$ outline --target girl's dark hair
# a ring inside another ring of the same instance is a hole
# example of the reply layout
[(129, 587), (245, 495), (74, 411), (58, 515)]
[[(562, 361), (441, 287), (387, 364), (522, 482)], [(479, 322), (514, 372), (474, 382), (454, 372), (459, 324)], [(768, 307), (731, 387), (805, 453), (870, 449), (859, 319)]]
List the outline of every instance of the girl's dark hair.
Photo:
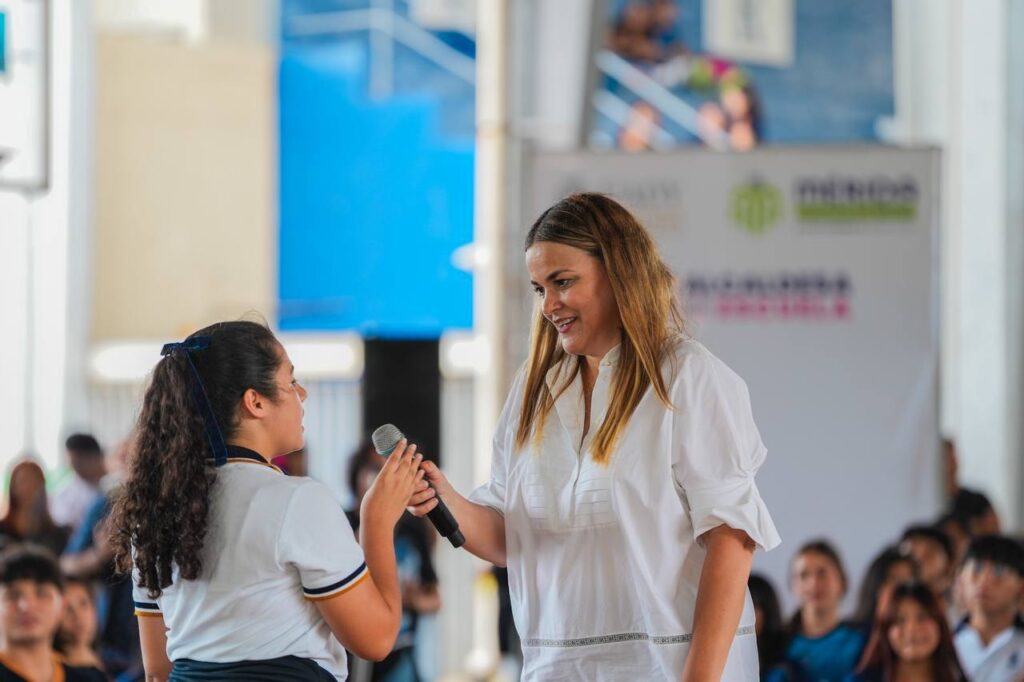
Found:
[(894, 545), (885, 548), (875, 557), (869, 566), (862, 581), (858, 595), (857, 606), (852, 619), (853, 624), (861, 627), (868, 631), (873, 627), (876, 615), (880, 590), (887, 580), (891, 569), (897, 564), (906, 563), (912, 567), (912, 571), (916, 576), (916, 565), (910, 556), (901, 552), (898, 546)]
[(896, 621), (900, 604), (908, 599), (917, 602), (939, 629), (939, 644), (931, 657), (932, 667), (932, 679), (936, 682), (966, 682), (967, 678), (960, 665), (953, 642), (951, 631), (939, 600), (927, 585), (914, 581), (897, 585), (888, 606), (876, 621), (857, 672), (880, 671), (884, 680), (893, 679), (899, 657), (889, 642), (889, 631)]
[(761, 610), (763, 627), (761, 633), (757, 635), (757, 644), (760, 668), (764, 672), (772, 668), (783, 658), (788, 642), (788, 637), (783, 624), (781, 609), (777, 594), (770, 581), (762, 575), (756, 574), (751, 574), (748, 580), (748, 587), (754, 608)]
[(765, 631), (777, 631), (783, 629), (783, 623), (780, 605), (776, 591), (769, 580), (760, 574), (751, 574), (748, 580), (748, 587), (754, 607), (761, 609)]
[(139, 585), (148, 589), (150, 598), (156, 599), (172, 582), (172, 566), (176, 566), (182, 579), (196, 580), (202, 572), (202, 551), (208, 530), (210, 498), (214, 480), (213, 456), (202, 414), (193, 397), (191, 360), (202, 382), (213, 415), (225, 441), (230, 441), (238, 428), (238, 403), (249, 388), (274, 401), (279, 394), (275, 376), (281, 360), (281, 346), (267, 326), (247, 320), (216, 323), (189, 336), (185, 343), (205, 336), (209, 344), (195, 344), (193, 350), (178, 349), (163, 357), (155, 366), (134, 432), (135, 451), (122, 494), (118, 496), (113, 509), (112, 540), (117, 568), (125, 573), (136, 567)]
[[(838, 552), (830, 542), (824, 539), (817, 539), (805, 543), (794, 556), (793, 561), (806, 554), (817, 554), (826, 558), (835, 568), (839, 574), (842, 584), (844, 593), (848, 590), (849, 581), (843, 563)], [(802, 612), (799, 606), (789, 624), (789, 632), (793, 635), (799, 634), (802, 630)]]

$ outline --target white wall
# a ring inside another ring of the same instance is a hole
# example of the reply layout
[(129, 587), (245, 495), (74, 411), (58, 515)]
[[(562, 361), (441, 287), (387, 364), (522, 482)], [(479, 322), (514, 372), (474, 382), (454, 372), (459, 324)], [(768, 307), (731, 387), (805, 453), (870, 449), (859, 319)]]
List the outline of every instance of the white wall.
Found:
[(1, 306), (7, 327), (0, 338), (0, 471), (5, 471), (12, 460), (24, 452), (36, 453), (47, 466), (55, 467), (61, 455), (64, 431), (82, 424), (86, 413), (84, 355), (88, 327), (90, 276), (88, 253), (91, 233), (92, 95), (93, 72), (91, 0), (51, 3), (50, 128), (49, 134), (50, 184), (46, 190), (28, 196), (0, 192), (0, 219), (5, 247), (0, 252), (0, 267), (3, 271)]
[(1021, 106), (1011, 110), (1010, 94), (1019, 90), (1020, 56), (1014, 63), (1010, 39), (1022, 24), (1020, 8), (1007, 0), (894, 0), (897, 114), (891, 133), (894, 142), (937, 144), (943, 150), (942, 328), (942, 428), (959, 443), (962, 484), (987, 490), (1010, 527), (1021, 527), (1021, 383), (1021, 287), (1019, 275), (1022, 259), (1020, 240), (1021, 162), (1024, 149), (1020, 144)]

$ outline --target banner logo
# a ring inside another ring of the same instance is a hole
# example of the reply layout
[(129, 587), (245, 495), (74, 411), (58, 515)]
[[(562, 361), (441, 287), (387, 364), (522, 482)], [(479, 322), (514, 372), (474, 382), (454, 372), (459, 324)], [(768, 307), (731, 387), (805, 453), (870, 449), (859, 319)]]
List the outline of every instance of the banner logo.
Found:
[(867, 221), (910, 222), (916, 217), (920, 194), (916, 180), (909, 176), (896, 178), (879, 175), (865, 177), (830, 175), (823, 177), (803, 177), (795, 180), (796, 218), (802, 222), (844, 222)]
[(752, 235), (763, 235), (782, 217), (783, 198), (780, 191), (772, 185), (761, 181), (756, 180), (747, 184), (735, 187), (730, 194), (729, 205), (730, 215), (734, 222)]

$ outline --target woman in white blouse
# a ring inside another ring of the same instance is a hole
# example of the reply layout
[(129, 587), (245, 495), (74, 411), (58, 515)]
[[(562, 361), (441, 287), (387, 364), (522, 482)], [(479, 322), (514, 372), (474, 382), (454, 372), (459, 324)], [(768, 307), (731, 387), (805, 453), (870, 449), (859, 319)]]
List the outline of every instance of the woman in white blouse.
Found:
[(550, 208), (535, 222), (526, 239), (526, 266), (538, 297), (529, 360), (514, 380), (494, 438), (492, 479), (467, 499), (455, 491), (435, 465), (423, 464), (433, 488), (412, 496), (413, 512), (421, 516), (434, 507), (435, 489), (459, 521), (469, 551), (508, 570), (514, 615), (524, 648), (523, 680), (711, 680), (746, 681), (759, 679), (754, 614), (746, 584), (755, 548), (771, 549), (781, 541), (753, 480), (766, 452), (755, 426), (745, 382), (701, 345), (685, 336), (673, 277), (648, 233), (625, 208), (602, 194), (573, 194)]

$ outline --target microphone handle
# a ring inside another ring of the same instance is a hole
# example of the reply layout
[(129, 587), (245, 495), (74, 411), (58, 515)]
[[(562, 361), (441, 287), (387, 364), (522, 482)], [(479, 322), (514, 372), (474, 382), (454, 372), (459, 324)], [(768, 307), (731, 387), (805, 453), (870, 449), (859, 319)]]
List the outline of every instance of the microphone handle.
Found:
[(456, 520), (440, 496), (436, 496), (437, 505), (426, 515), (440, 535), (448, 539), (455, 548), (459, 548), (465, 543), (465, 539), (459, 528)]

